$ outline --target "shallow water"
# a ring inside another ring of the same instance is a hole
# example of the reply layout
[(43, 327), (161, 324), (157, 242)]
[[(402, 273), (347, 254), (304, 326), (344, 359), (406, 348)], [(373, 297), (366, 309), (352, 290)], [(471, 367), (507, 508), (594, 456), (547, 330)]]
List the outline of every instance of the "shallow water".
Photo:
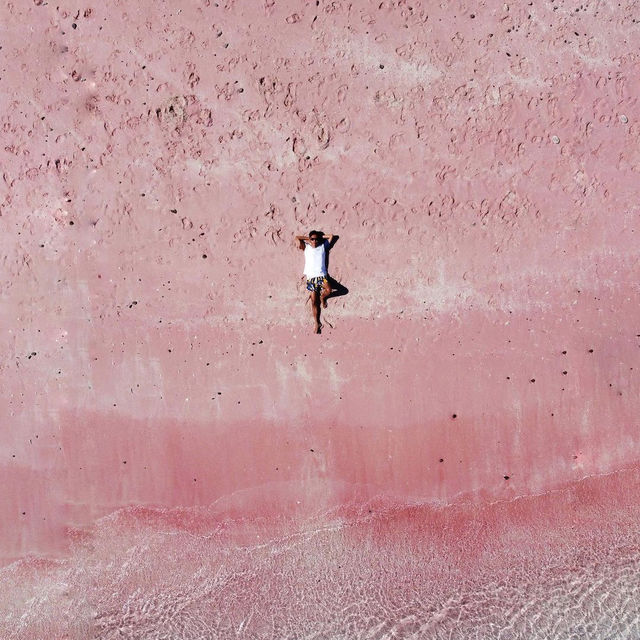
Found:
[(75, 543), (67, 559), (52, 561), (21, 561), (3, 569), (0, 628), (2, 638), (205, 640), (210, 638), (383, 639), (390, 638), (505, 639), (640, 638), (640, 527), (634, 497), (639, 474), (632, 472), (586, 481), (550, 494), (495, 504), (469, 503), (445, 507), (372, 504), (334, 511), (297, 525), (286, 519), (223, 520), (194, 510), (169, 511), (134, 508), (113, 513)]

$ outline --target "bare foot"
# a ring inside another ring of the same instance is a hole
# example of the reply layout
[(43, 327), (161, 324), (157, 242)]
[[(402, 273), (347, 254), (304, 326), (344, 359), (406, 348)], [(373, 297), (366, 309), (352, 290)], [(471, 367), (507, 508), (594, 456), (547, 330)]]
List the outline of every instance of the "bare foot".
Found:
[(314, 332), (315, 334), (319, 334), (321, 333), (321, 329), (322, 325), (320, 324), (316, 324), (315, 330)]

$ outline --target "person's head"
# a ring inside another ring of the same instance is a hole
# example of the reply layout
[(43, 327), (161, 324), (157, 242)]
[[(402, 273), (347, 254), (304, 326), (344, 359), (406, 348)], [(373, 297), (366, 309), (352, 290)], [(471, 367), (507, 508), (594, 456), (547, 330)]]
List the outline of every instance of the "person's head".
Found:
[(315, 245), (319, 244), (322, 240), (322, 233), (318, 231), (314, 230), (313, 230), (309, 232), (308, 236), (311, 243)]

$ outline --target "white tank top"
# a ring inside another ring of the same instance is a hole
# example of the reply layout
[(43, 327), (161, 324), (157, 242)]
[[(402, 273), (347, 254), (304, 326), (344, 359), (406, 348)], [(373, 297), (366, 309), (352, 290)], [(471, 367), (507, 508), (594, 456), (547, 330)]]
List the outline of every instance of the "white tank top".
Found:
[(308, 278), (312, 278), (327, 275), (326, 262), (326, 249), (327, 241), (325, 240), (319, 247), (313, 247), (310, 245), (306, 245), (304, 252), (305, 258), (304, 275)]

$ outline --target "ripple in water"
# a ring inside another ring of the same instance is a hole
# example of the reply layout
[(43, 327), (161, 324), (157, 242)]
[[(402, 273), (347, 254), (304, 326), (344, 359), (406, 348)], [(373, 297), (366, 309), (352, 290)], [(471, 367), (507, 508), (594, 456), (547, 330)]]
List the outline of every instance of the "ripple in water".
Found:
[[(0, 637), (10, 640), (99, 640), (312, 639), (527, 639), (640, 639), (640, 533), (638, 508), (628, 496), (637, 495), (638, 479), (629, 475), (589, 480), (554, 494), (489, 505), (458, 505), (445, 508), (369, 505), (361, 512), (344, 510), (322, 515), (301, 527), (285, 521), (224, 522), (197, 518), (192, 514), (143, 509), (126, 509), (100, 521), (92, 534), (64, 561), (23, 561), (1, 570)], [(611, 497), (623, 485), (619, 500)]]

